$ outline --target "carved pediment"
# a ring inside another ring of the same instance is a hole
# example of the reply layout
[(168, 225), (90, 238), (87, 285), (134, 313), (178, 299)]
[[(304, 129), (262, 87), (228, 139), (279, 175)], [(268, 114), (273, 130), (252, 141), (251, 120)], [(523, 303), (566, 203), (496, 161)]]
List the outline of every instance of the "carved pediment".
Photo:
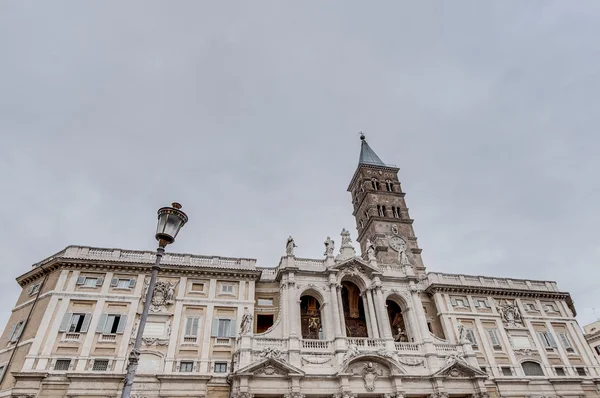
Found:
[(329, 270), (336, 270), (344, 273), (351, 274), (355, 274), (362, 273), (368, 275), (375, 273), (381, 273), (378, 269), (372, 266), (359, 257), (354, 257), (341, 262), (329, 268)]
[(487, 378), (488, 376), (485, 372), (470, 365), (465, 362), (461, 359), (455, 359), (453, 358), (448, 364), (433, 374), (433, 377), (448, 378)]
[(297, 368), (287, 363), (275, 358), (267, 358), (258, 362), (257, 362), (235, 372), (237, 375), (244, 374), (253, 376), (266, 377), (288, 376), (293, 375), (303, 376), (304, 372)]

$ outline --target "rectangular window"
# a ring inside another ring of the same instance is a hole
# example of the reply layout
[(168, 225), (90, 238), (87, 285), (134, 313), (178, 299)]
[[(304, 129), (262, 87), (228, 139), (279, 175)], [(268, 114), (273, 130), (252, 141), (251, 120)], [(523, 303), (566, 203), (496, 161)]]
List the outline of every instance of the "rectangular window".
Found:
[(136, 278), (112, 278), (111, 281), (111, 287), (117, 288), (120, 289), (129, 289), (135, 287), (136, 282)]
[(95, 361), (94, 359), (92, 370), (95, 371), (104, 371), (108, 370), (108, 368), (109, 360), (105, 359), (96, 359)]
[(117, 314), (109, 314), (103, 313), (98, 324), (96, 332), (101, 333), (105, 335), (114, 334), (123, 334), (127, 321), (127, 315)]
[(596, 352), (599, 356), (600, 354), (600, 346), (596, 346), (595, 349)]
[(461, 298), (457, 298), (456, 300), (455, 298), (455, 305), (461, 307), (468, 307), (467, 301), (465, 299)]
[(466, 338), (471, 344), (474, 349), (476, 349), (479, 347), (478, 346), (474, 331), (473, 329), (465, 329), (465, 334)]
[(486, 299), (476, 299), (475, 302), (475, 306), (479, 308), (490, 308), (490, 306)]
[(550, 332), (538, 332), (538, 334), (543, 345), (547, 350), (551, 350), (557, 347), (557, 344), (552, 335)]
[(76, 283), (77, 285), (90, 288), (93, 287), (100, 287), (103, 283), (104, 279), (103, 277), (89, 276), (79, 276)]
[(215, 362), (214, 367), (214, 372), (217, 373), (226, 373), (227, 371), (227, 363), (225, 362)]
[(13, 325), (9, 334), (9, 342), (15, 342), (18, 340), (22, 333), (24, 325), (25, 320), (22, 320)]
[(218, 319), (217, 337), (229, 337), (231, 320), (229, 319)]
[(205, 284), (203, 283), (197, 282), (193, 282), (191, 285), (190, 291), (197, 293), (202, 293), (204, 292)]
[(587, 376), (586, 369), (583, 367), (578, 367), (577, 366), (576, 371), (579, 376)]
[(526, 303), (525, 306), (526, 306), (526, 310), (529, 311), (536, 312), (537, 310), (535, 304), (531, 303)]
[(512, 376), (512, 372), (511, 367), (501, 367), (501, 369), (503, 376)]
[(194, 362), (192, 361), (181, 361), (180, 364), (180, 372), (192, 372), (193, 370), (193, 366)]
[(557, 376), (566, 376), (565, 371), (563, 367), (555, 367), (554, 369)]
[(221, 287), (221, 292), (222, 294), (226, 294), (233, 295), (234, 293), (234, 285), (228, 284), (222, 284)]
[(72, 314), (67, 332), (72, 333), (77, 333), (81, 332), (83, 324), (85, 317), (86, 314), (80, 313), (74, 313), (76, 314)]
[(574, 348), (573, 347), (567, 334), (568, 333), (559, 333), (558, 335), (561, 342), (563, 346), (567, 352), (571, 353), (575, 352)]
[(71, 364), (71, 360), (69, 359), (57, 359), (55, 363), (54, 370), (65, 371), (69, 370), (70, 364)]
[(483, 366), (479, 368), (481, 369), (480, 370), (485, 373), (487, 374), (487, 367)]
[(40, 290), (41, 284), (42, 283), (38, 283), (29, 287), (28, 292), (30, 296), (36, 294)]
[(487, 329), (488, 334), (492, 345), (494, 350), (502, 350), (502, 346), (501, 345), (500, 340), (497, 329)]
[(273, 304), (273, 299), (271, 298), (258, 298), (258, 306), (272, 306)]
[(546, 304), (545, 307), (546, 312), (550, 312), (554, 313), (558, 312), (553, 304)]
[(187, 337), (197, 337), (198, 333), (198, 329), (200, 317), (189, 317), (186, 319), (185, 332), (184, 336)]

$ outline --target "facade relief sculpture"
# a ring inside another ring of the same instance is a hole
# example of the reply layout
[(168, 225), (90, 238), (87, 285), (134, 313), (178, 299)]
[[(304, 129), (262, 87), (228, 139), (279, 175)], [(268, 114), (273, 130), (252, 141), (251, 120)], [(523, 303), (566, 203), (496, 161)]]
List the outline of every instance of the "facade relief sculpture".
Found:
[[(157, 280), (155, 285), (151, 301), (150, 311), (156, 313), (163, 312), (167, 312), (167, 306), (174, 304), (175, 294), (175, 289), (179, 282), (173, 282), (161, 280)], [(146, 293), (149, 287), (149, 282), (147, 281), (145, 282), (144, 293), (142, 297), (142, 302), (145, 302)]]
[(253, 324), (253, 315), (249, 312), (247, 307), (245, 307), (240, 326), (240, 335), (245, 335), (249, 334), (252, 330)]
[(523, 322), (520, 309), (515, 301), (511, 300), (504, 299), (500, 299), (495, 302), (497, 310), (503, 322), (507, 326), (512, 327), (519, 326), (523, 326)]

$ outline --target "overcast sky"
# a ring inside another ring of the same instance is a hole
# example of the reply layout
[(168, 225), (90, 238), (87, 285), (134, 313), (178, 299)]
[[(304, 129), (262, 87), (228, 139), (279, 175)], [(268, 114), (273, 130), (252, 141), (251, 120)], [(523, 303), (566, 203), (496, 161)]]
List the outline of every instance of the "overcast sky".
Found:
[(598, 146), (600, 142), (600, 2), (596, 1), (376, 1), (174, 1), (4, 1), (0, 2), (0, 131), (3, 149), (0, 241), (3, 278), (0, 283), (0, 325), (4, 325), (20, 290), (14, 279), (35, 263), (71, 244), (153, 250), (157, 208), (179, 200), (190, 220), (168, 251), (257, 258), (260, 266), (277, 266), (288, 235), (295, 236), (298, 256), (320, 258), (327, 234), (339, 242), (342, 227), (357, 235), (347, 186), (357, 164), (360, 143), (358, 132), (363, 129), (371, 146), (385, 162), (400, 166), (400, 177), (428, 271), (553, 280), (573, 295), (581, 324), (593, 321), (600, 312), (599, 263), (600, 195)]

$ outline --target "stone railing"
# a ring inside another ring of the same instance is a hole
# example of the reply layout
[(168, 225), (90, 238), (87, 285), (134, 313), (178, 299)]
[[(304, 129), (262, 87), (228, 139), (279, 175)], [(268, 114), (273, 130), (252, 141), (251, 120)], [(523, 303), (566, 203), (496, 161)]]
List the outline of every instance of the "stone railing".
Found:
[(420, 352), (420, 348), (419, 344), (413, 343), (399, 342), (395, 342), (395, 346), (397, 351), (414, 352)]
[(266, 348), (273, 348), (282, 351), (287, 349), (288, 339), (268, 338), (256, 338), (256, 336), (253, 340), (253, 349), (260, 350)]
[(256, 268), (261, 271), (262, 271), (261, 278), (259, 279), (264, 280), (275, 280), (276, 273), (277, 269), (275, 268)]
[(457, 351), (459, 346), (454, 344), (434, 344), (435, 347), (437, 352), (440, 353), (456, 352)]
[(309, 350), (325, 351), (329, 350), (332, 346), (332, 342), (331, 341), (319, 340), (313, 340), (309, 339), (307, 340), (302, 340), (302, 349)]
[(325, 260), (311, 259), (299, 258), (295, 258), (294, 261), (295, 266), (302, 270), (313, 271), (323, 271), (326, 269), (325, 264)]
[[(126, 263), (154, 264), (156, 257), (156, 252), (85, 247), (79, 246), (69, 246), (64, 250), (40, 262), (33, 265), (35, 267), (43, 265), (53, 260), (58, 259), (97, 260)], [(206, 256), (185, 254), (165, 253), (160, 264), (194, 267), (213, 267), (235, 269), (256, 270), (256, 260), (244, 258), (233, 258), (213, 256)]]
[(491, 287), (511, 289), (551, 292), (559, 292), (556, 282), (548, 281), (543, 281), (525, 280), (506, 278), (496, 278), (479, 276), (475, 276), (455, 274), (429, 273), (427, 278), (429, 284), (438, 284), (455, 285), (469, 287), (477, 286), (482, 287)]
[(355, 345), (359, 348), (367, 349), (370, 348), (374, 348), (378, 349), (381, 348), (385, 348), (386, 343), (385, 339), (380, 339), (358, 338), (347, 338), (348, 345)]

